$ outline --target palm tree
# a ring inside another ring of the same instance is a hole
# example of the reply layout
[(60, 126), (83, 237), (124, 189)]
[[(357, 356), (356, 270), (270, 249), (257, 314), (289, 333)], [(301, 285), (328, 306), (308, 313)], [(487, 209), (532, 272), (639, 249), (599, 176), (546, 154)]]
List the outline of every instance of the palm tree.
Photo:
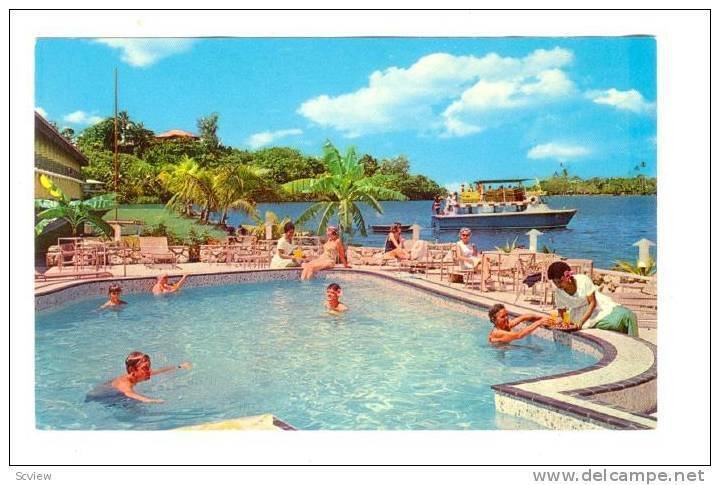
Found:
[(323, 200), (313, 204), (295, 221), (299, 226), (321, 213), (317, 230), (318, 234), (322, 234), (333, 216), (337, 213), (341, 232), (353, 234), (353, 224), (363, 236), (367, 235), (365, 222), (358, 203), (366, 203), (377, 212), (382, 214), (383, 210), (378, 200), (406, 200), (406, 196), (397, 191), (375, 186), (370, 178), (366, 177), (363, 164), (358, 161), (355, 148), (351, 146), (347, 150), (345, 156), (341, 156), (337, 148), (328, 140), (323, 147), (323, 161), (328, 171), (315, 178), (300, 179), (283, 184), (283, 188), (292, 194), (302, 193), (313, 194)]
[(70, 200), (46, 175), (40, 175), (40, 181), (42, 186), (48, 190), (54, 199), (35, 199), (35, 209), (43, 209), (37, 215), (38, 221), (35, 227), (35, 233), (38, 237), (47, 225), (58, 219), (65, 219), (70, 225), (74, 236), (78, 236), (78, 229), (82, 223), (87, 223), (110, 238), (114, 234), (111, 226), (105, 222), (97, 212), (108, 210), (115, 206), (115, 193), (104, 194), (85, 200)]
[(223, 211), (220, 220), (221, 225), (225, 224), (227, 217), (227, 213), (229, 209), (237, 209), (248, 215), (255, 215), (255, 204), (251, 197), (252, 191), (262, 185), (263, 181), (262, 177), (266, 174), (266, 170), (250, 166), (238, 164), (232, 164), (221, 167), (213, 179), (213, 187), (218, 203), (219, 208)]
[(200, 219), (205, 222), (209, 219), (209, 212), (217, 207), (217, 196), (213, 188), (212, 174), (206, 169), (202, 169), (195, 160), (184, 154), (178, 165), (169, 165), (162, 171), (158, 177), (168, 191), (173, 194), (167, 204), (167, 208), (174, 208), (187, 214), (191, 213), (192, 204), (197, 204), (203, 207)]

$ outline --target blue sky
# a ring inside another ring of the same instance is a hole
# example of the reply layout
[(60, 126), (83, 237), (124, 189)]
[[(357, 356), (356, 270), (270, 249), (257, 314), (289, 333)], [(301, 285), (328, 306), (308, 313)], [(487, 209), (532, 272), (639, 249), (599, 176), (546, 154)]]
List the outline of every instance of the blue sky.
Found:
[(449, 188), (467, 179), (511, 177), (544, 177), (564, 166), (582, 177), (632, 174), (634, 166), (646, 162), (645, 175), (656, 175), (656, 40), (646, 37), (589, 38), (329, 38), (165, 39), (38, 39), (36, 47), (36, 108), (49, 119), (79, 131), (113, 112), (113, 69), (119, 68), (119, 107), (157, 133), (175, 128), (196, 132), (196, 119), (215, 111), (220, 115), (219, 136), (224, 144), (248, 150), (272, 145), (296, 147), (307, 154), (318, 154), (326, 138), (342, 149), (350, 144), (380, 159), (403, 154), (409, 158), (412, 172), (425, 174)]

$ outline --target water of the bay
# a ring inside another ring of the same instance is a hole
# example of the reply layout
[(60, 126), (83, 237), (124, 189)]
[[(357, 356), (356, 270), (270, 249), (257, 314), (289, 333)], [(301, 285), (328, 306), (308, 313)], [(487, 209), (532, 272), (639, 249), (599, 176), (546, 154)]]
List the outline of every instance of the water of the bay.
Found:
[[(632, 244), (643, 238), (656, 242), (656, 196), (555, 196), (544, 198), (551, 208), (574, 208), (578, 211), (566, 229), (545, 230), (538, 240), (538, 247), (547, 246), (565, 257), (593, 259), (597, 268), (611, 268), (617, 259), (636, 261), (638, 254), (637, 248)], [(434, 232), (431, 227), (431, 201), (407, 201), (403, 202), (387, 201), (382, 203), (384, 214), (378, 214), (368, 206), (361, 206), (368, 231), (367, 237), (356, 234), (352, 236), (351, 243), (357, 245), (382, 246), (387, 235), (371, 233), (370, 226), (374, 224), (389, 224), (396, 221), (406, 224), (418, 224), (421, 228), (421, 238), (430, 241), (449, 242), (457, 240), (457, 231)], [(480, 250), (490, 250), (513, 241), (517, 236), (517, 244), (528, 245), (527, 230), (476, 230), (473, 231), (472, 240)], [(269, 210), (282, 217), (289, 217), (295, 220), (310, 204), (299, 202), (295, 203), (260, 203), (257, 208), (260, 215)], [(237, 213), (231, 213), (229, 223), (234, 226), (250, 222), (249, 218)], [(315, 229), (315, 222), (308, 224), (308, 228)]]

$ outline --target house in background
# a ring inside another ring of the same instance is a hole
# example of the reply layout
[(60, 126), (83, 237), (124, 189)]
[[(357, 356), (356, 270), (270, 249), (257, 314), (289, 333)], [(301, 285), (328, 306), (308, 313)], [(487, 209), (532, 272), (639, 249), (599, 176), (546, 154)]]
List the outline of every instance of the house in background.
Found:
[(34, 193), (36, 198), (50, 198), (49, 192), (40, 184), (40, 175), (44, 174), (48, 177), (69, 197), (73, 199), (83, 199), (83, 185), (85, 181), (80, 168), (88, 165), (89, 161), (76, 147), (65, 138), (46, 120), (35, 111), (35, 143), (34, 156), (35, 186)]
[(155, 138), (161, 140), (180, 140), (195, 141), (200, 140), (198, 136), (192, 133), (177, 129), (173, 129), (166, 132), (155, 135)]
[[(57, 129), (35, 111), (34, 169), (35, 174), (34, 193), (34, 198), (52, 198), (47, 190), (40, 184), (40, 176), (44, 174), (49, 178), (69, 197), (73, 199), (82, 199), (84, 195), (83, 185), (85, 181), (80, 168), (89, 165), (88, 159), (71, 143), (59, 133)], [(45, 227), (41, 235), (35, 238), (35, 253), (36, 265), (42, 266), (44, 262), (44, 254), (51, 245), (57, 244), (58, 238), (71, 236), (71, 227), (64, 219), (59, 219)]]

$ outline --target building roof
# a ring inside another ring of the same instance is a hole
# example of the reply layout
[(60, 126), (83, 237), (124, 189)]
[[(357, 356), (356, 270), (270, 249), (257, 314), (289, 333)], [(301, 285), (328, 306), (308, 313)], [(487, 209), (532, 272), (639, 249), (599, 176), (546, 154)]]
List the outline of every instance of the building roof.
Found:
[(174, 129), (155, 135), (155, 138), (163, 139), (178, 138), (184, 138), (199, 139), (199, 137), (195, 134), (178, 129)]
[(59, 131), (37, 112), (35, 112), (35, 127), (36, 137), (38, 132), (42, 133), (53, 143), (72, 157), (82, 166), (89, 166), (89, 160), (77, 148), (58, 132)]

